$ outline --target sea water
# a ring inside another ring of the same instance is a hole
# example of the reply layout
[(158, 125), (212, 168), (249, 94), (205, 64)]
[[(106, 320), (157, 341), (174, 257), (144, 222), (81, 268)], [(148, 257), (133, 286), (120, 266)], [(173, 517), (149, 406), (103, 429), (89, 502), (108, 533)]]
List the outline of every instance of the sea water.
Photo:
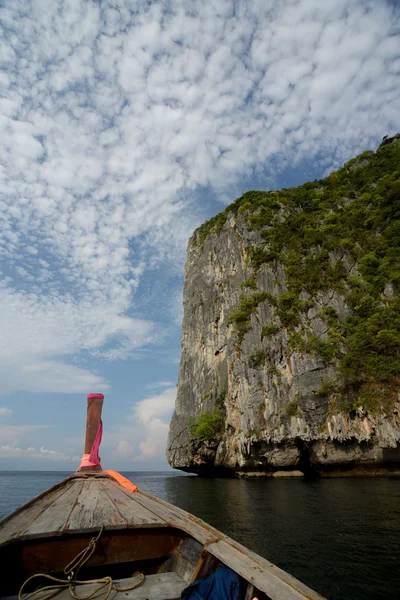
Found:
[[(338, 478), (309, 481), (265, 479), (244, 480), (224, 479), (202, 479), (173, 472), (135, 472), (124, 474), (142, 489), (196, 515), (290, 573), (331, 600), (398, 600), (400, 596), (400, 478)], [(65, 478), (69, 473), (55, 472), (0, 472), (0, 517)]]

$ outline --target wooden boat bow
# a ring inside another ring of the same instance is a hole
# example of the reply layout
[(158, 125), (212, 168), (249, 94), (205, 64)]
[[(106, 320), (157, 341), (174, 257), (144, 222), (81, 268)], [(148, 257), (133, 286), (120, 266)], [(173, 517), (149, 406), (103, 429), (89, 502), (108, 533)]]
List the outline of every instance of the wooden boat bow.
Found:
[[(127, 586), (132, 579), (132, 572), (139, 570), (145, 574), (145, 585), (140, 588), (112, 596), (112, 600), (157, 600), (174, 600), (188, 583), (206, 577), (221, 565), (226, 565), (242, 577), (246, 590), (243, 600), (250, 600), (255, 596), (260, 600), (324, 600), (320, 595), (292, 576), (193, 515), (181, 509), (140, 490), (130, 492), (96, 465), (92, 468), (84, 468), (17, 509), (0, 521), (0, 561), (9, 577), (3, 577), (0, 597), (13, 597), (27, 577), (37, 573), (60, 574), (68, 563), (87, 546), (94, 533), (103, 530), (96, 549), (83, 569), (80, 578), (102, 577), (107, 574), (120, 582), (121, 587)], [(94, 428), (88, 410), (88, 422), (93, 448)], [(57, 599), (69, 598), (62, 592)], [(97, 419), (102, 419), (98, 412), (93, 412)]]

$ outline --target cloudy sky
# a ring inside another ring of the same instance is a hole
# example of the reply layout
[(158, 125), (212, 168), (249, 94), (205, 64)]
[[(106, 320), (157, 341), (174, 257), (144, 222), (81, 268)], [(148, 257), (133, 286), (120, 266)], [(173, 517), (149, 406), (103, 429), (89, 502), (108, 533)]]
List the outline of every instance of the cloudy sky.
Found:
[(362, 150), (376, 147), (384, 135), (400, 131), (399, 80), (400, 66), (399, 3), (387, 0), (207, 0), (109, 0), (0, 0), (0, 469), (76, 469), (83, 447), (86, 393), (100, 391), (106, 394), (104, 410), (103, 466), (125, 470), (165, 469), (164, 448), (169, 419), (175, 398), (180, 348), (182, 274), (187, 240), (193, 229), (248, 189), (286, 187), (322, 176)]

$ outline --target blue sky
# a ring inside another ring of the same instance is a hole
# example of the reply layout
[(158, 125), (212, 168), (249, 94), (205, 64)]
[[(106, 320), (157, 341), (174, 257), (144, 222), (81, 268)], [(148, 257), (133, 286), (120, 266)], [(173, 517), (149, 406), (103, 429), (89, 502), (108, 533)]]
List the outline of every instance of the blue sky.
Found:
[(0, 469), (76, 469), (83, 447), (87, 392), (105, 392), (102, 465), (122, 470), (167, 469), (164, 453), (168, 424), (175, 399), (180, 350), (181, 286), (187, 241), (193, 229), (248, 189), (286, 187), (323, 176), (357, 153), (377, 146), (384, 135), (400, 131), (399, 89), (400, 51), (398, 4), (384, 0), (337, 0), (328, 3), (319, 0), (182, 1), (0, 0)]

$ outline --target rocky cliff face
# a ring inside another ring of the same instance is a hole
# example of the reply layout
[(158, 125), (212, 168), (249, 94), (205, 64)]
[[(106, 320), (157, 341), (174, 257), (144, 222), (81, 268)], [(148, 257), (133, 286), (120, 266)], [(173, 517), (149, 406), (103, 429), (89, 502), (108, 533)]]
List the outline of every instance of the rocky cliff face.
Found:
[(257, 475), (316, 471), (322, 474), (400, 472), (400, 419), (399, 415), (400, 365), (400, 228), (395, 225), (400, 222), (400, 137), (385, 141), (376, 153), (367, 152), (322, 181), (279, 192), (249, 192), (200, 229), (190, 238), (185, 269), (182, 350), (177, 399), (169, 434), (167, 456), (171, 466), (203, 475)]

